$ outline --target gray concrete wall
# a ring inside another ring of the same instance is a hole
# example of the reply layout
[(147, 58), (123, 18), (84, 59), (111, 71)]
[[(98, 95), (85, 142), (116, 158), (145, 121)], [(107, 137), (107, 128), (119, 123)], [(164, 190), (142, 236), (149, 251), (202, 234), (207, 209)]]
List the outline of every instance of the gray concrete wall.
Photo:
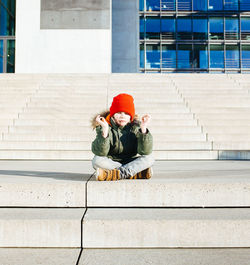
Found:
[(113, 0), (112, 3), (112, 73), (133, 73), (139, 71), (139, 7), (139, 0)]
[(41, 0), (41, 29), (110, 29), (110, 0), (73, 0), (75, 1), (67, 0)]

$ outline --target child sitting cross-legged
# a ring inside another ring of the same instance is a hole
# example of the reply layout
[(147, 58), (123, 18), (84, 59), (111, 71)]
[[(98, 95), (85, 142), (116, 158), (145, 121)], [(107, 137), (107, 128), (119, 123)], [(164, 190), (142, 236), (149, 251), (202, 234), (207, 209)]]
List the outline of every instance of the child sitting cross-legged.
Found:
[(92, 143), (92, 151), (95, 155), (92, 161), (92, 165), (96, 171), (96, 179), (102, 181), (125, 179), (149, 179), (152, 175), (152, 166), (154, 162), (152, 155), (153, 138), (147, 127), (151, 118), (148, 114), (144, 115), (140, 122), (135, 116), (134, 100), (132, 96), (127, 94), (120, 94), (113, 98), (113, 101), (109, 111), (96, 116), (92, 122), (97, 134), (95, 139)]

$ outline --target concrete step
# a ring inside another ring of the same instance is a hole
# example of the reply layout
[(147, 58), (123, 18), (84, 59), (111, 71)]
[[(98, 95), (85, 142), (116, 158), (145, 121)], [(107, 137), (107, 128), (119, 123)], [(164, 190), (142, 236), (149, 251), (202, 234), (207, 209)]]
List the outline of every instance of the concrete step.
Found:
[[(59, 150), (61, 149), (53, 150), (43, 150), (39, 150), (28, 148), (30, 149), (23, 149), (21, 150), (17, 148), (13, 148), (9, 149), (4, 149), (0, 150), (0, 159), (9, 160), (7, 159), (26, 160), (70, 160), (89, 160), (93, 158), (93, 153), (89, 150)], [(153, 151), (153, 154), (156, 160), (214, 160), (219, 159), (218, 151), (204, 150), (196, 149), (192, 148), (192, 150), (157, 150)], [(238, 159), (239, 155), (236, 156), (235, 159)], [(231, 159), (233, 159), (231, 155)]]
[(213, 149), (216, 150), (246, 150), (250, 150), (250, 140), (249, 142), (246, 138), (246, 142), (245, 140), (244, 142), (242, 138), (240, 141), (214, 141), (213, 144)]
[(14, 119), (4, 119), (0, 118), (0, 126), (4, 126), (13, 125), (14, 123)]
[(87, 211), (83, 221), (83, 247), (88, 248), (129, 248), (172, 247), (199, 248), (210, 247), (250, 247), (250, 239), (249, 235), (246, 231), (250, 230), (250, 208), (242, 208), (226, 209), (224, 208), (216, 209), (139, 209), (99, 208), (89, 209)]
[[(21, 118), (23, 119), (7, 120), (1, 120), (0, 118), (0, 125), (10, 125), (14, 124), (17, 126), (50, 126), (48, 125), (55, 126), (60, 126), (64, 125), (69, 126), (90, 126), (90, 117), (87, 117), (87, 119), (56, 119), (44, 119), (40, 119), (38, 116), (38, 119), (27, 119)], [(150, 123), (151, 127), (158, 126), (194, 126), (198, 125), (197, 120), (186, 118), (188, 119), (180, 119), (176, 120), (172, 119), (152, 119)], [(24, 114), (20, 114), (21, 117)]]
[(250, 133), (246, 132), (247, 133), (232, 133), (228, 132), (227, 134), (222, 133), (218, 133), (208, 134), (208, 141), (226, 141), (228, 142), (233, 141), (231, 142), (235, 141), (238, 142), (243, 140), (241, 139), (246, 139), (246, 142), (249, 138), (250, 140)]
[(82, 161), (64, 161), (60, 162), (56, 161), (2, 161), (0, 175), (0, 207), (81, 207), (86, 207), (86, 184), (88, 180), (93, 172), (93, 169), (90, 162)]
[(85, 212), (85, 208), (65, 209), (53, 208), (55, 209), (27, 208), (0, 208), (0, 230), (5, 232), (0, 236), (0, 247), (70, 247), (77, 248), (81, 247), (81, 220)]
[[(68, 134), (63, 132), (61, 133), (52, 134), (48, 132), (47, 133), (43, 132), (37, 132), (36, 134), (32, 133), (3, 133), (1, 138), (5, 141), (85, 141), (90, 139), (94, 139), (96, 135), (95, 131), (91, 131), (91, 129), (90, 129), (84, 133), (68, 133)], [(198, 133), (192, 133), (188, 134), (183, 132), (184, 133), (173, 133), (173, 134), (163, 131), (156, 134), (154, 134), (154, 139), (159, 139), (162, 141), (206, 141), (206, 134)]]
[(0, 159), (7, 160), (13, 160), (11, 159), (20, 160), (88, 160), (92, 159), (94, 155), (91, 151), (87, 150), (77, 151), (79, 150), (39, 150), (29, 149), (25, 150), (25, 149), (21, 150), (17, 149), (9, 149), (5, 150), (0, 150)]
[[(162, 150), (184, 150), (188, 151), (195, 150), (212, 150), (212, 144), (211, 142), (201, 141), (202, 142), (196, 141), (189, 141), (191, 142), (185, 141), (180, 141), (176, 142), (170, 141), (169, 142), (163, 141), (159, 140), (161, 141), (154, 141), (154, 149), (155, 151)], [(0, 149), (1, 147), (1, 142), (0, 144)]]
[(243, 119), (244, 118), (239, 117), (239, 119), (225, 119), (207, 118), (201, 118), (198, 120), (198, 124), (206, 126), (231, 126), (232, 129), (233, 127), (234, 126), (240, 126), (250, 124), (250, 116), (247, 120), (247, 118)]
[[(198, 265), (207, 265), (211, 264), (216, 265), (235, 265), (237, 264), (248, 265), (250, 259), (249, 248), (244, 249), (242, 248), (220, 249), (179, 249), (155, 249), (151, 248), (145, 249), (133, 248), (135, 249), (84, 249), (82, 253), (79, 265), (100, 265), (98, 264), (107, 265), (123, 265), (121, 264), (132, 265), (136, 264), (138, 265), (153, 264), (164, 265), (168, 264), (175, 265), (183, 265), (187, 264)], [(17, 265), (19, 264), (13, 263), (13, 265)], [(45, 265), (42, 262), (41, 265)]]
[[(27, 107), (31, 109), (35, 109), (43, 110), (49, 108), (53, 108), (51, 109), (58, 108), (63, 108), (67, 110), (70, 108), (74, 110), (84, 110), (90, 106), (91, 106), (91, 109), (95, 107), (95, 110), (99, 108), (99, 106), (106, 106), (105, 104), (101, 103), (100, 105), (98, 101), (93, 102), (89, 102), (85, 101), (85, 103), (81, 102), (80, 104), (76, 104), (73, 102), (68, 102), (70, 103), (64, 102), (59, 103), (43, 102), (38, 102), (40, 103), (32, 102), (27, 104)], [(141, 109), (149, 107), (153, 109), (158, 108), (166, 110), (173, 108), (181, 108), (185, 107), (185, 104), (180, 100), (175, 100), (171, 102), (164, 101), (166, 102), (151, 102), (148, 106), (146, 102), (136, 104), (136, 109)], [(93, 104), (95, 105), (90, 105), (88, 104)]]
[(236, 112), (234, 113), (230, 113), (230, 115), (229, 115), (226, 113), (201, 113), (199, 112), (194, 114), (195, 118), (198, 119), (205, 121), (216, 120), (222, 120), (222, 123), (224, 119), (225, 121), (234, 119), (235, 120), (246, 120), (250, 121), (250, 117), (248, 113), (241, 112), (240, 114)]
[[(54, 134), (80, 134), (80, 133), (85, 134), (89, 134), (89, 132), (92, 136), (92, 128), (90, 128), (90, 125), (85, 126), (81, 126), (65, 127), (65, 125), (59, 126), (53, 126), (55, 125), (47, 126), (20, 126), (14, 125), (16, 126), (3, 126), (2, 128), (4, 131), (2, 132), (19, 133), (39, 133), (50, 134), (52, 130)], [(197, 133), (201, 133), (202, 131), (200, 126), (167, 126), (167, 127), (162, 125), (157, 127), (150, 126), (150, 131), (154, 134), (165, 134), (188, 133), (193, 134)], [(0, 129), (1, 131), (1, 126), (0, 125)]]
[[(153, 151), (154, 158), (158, 160), (215, 160), (219, 159), (219, 156), (218, 151), (198, 150), (182, 150), (177, 151), (173, 150), (174, 151), (168, 150), (157, 150)], [(233, 156), (231, 156), (231, 159), (233, 159)]]
[[(56, 141), (52, 142), (36, 141), (0, 141), (0, 150), (45, 150), (50, 151), (48, 150), (54, 151), (52, 150), (70, 151), (70, 150), (74, 151), (91, 150), (91, 141), (75, 141), (77, 142), (71, 141), (72, 142), (66, 141)], [(201, 142), (197, 141), (189, 142), (185, 141), (183, 142), (177, 141), (179, 142), (167, 142), (155, 139), (154, 144), (154, 150), (212, 150), (212, 143), (203, 141)]]
[(36, 264), (43, 265), (76, 265), (77, 261), (80, 254), (80, 248), (73, 249), (67, 248), (62, 248), (58, 249), (54, 248), (0, 248), (0, 259), (2, 264), (7, 265), (32, 265)]
[(88, 207), (250, 207), (250, 195), (249, 191), (250, 185), (250, 166), (249, 162), (237, 161), (196, 161), (195, 163), (182, 161), (157, 161), (153, 168), (154, 174), (152, 178), (148, 180), (124, 180), (113, 182), (97, 182), (93, 176), (87, 184), (87, 203)]
[(218, 152), (218, 159), (223, 160), (250, 160), (250, 152), (249, 150), (243, 151), (245, 150), (223, 150)]
[(0, 141), (0, 150), (52, 150), (72, 151), (83, 150), (90, 150), (91, 148), (91, 142), (89, 141), (75, 141), (77, 142), (71, 141), (55, 141), (51, 142), (37, 141)]
[(231, 115), (232, 114), (238, 113), (238, 115), (245, 114), (250, 115), (250, 107), (210, 107), (212, 108), (208, 107), (204, 106), (205, 107), (191, 107), (191, 111), (195, 113), (202, 113), (206, 114), (208, 113), (225, 114), (227, 113)]
[[(90, 120), (98, 113), (98, 109), (97, 111), (93, 112), (93, 114), (86, 113), (84, 114), (80, 114), (74, 113), (74, 115), (67, 113), (49, 113), (45, 114), (41, 113), (20, 113), (18, 117), (21, 119), (27, 119), (25, 120), (34, 119), (47, 119), (58, 120), (58, 119), (62, 120), (67, 119), (67, 120), (72, 119), (72, 120), (76, 119), (83, 120)], [(193, 120), (194, 114), (192, 113), (160, 113), (154, 114), (153, 112), (152, 116), (152, 120), (156, 119), (169, 120), (189, 119)], [(137, 112), (138, 116), (139, 115), (145, 114), (145, 112), (141, 113)], [(100, 109), (99, 112), (100, 114)]]
[(242, 123), (242, 124), (239, 125), (234, 127), (235, 126), (229, 125), (223, 125), (207, 126), (209, 125), (202, 126), (204, 131), (208, 133), (209, 134), (215, 134), (213, 133), (220, 134), (218, 133), (225, 134), (250, 134), (250, 125), (247, 125)]
[(7, 133), (8, 131), (8, 126), (1, 126), (0, 124), (0, 133)]

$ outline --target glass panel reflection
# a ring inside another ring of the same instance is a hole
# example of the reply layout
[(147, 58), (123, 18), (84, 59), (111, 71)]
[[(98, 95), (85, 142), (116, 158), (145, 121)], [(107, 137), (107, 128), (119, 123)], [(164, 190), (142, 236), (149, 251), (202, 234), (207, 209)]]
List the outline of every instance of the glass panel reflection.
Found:
[(207, 26), (208, 22), (206, 18), (205, 18), (199, 17), (201, 18), (193, 18), (193, 33), (194, 39), (199, 39), (204, 40), (202, 39), (207, 39), (208, 34), (208, 30)]
[[(14, 15), (15, 9), (15, 1), (11, 0), (1, 0), (0, 3), (0, 35), (5, 36), (14, 36), (15, 34), (15, 13)], [(8, 8), (8, 12), (7, 10)]]
[(226, 64), (225, 62), (226, 68), (239, 68), (240, 64), (239, 60), (240, 58), (239, 47), (236, 45), (226, 45)]
[(140, 17), (140, 39), (144, 39), (144, 18), (142, 17)]
[(223, 0), (209, 0), (209, 5), (208, 9), (212, 11), (218, 11), (223, 10)]
[(194, 45), (194, 49), (193, 54), (194, 55), (193, 62), (193, 67), (196, 68), (203, 69), (207, 69), (208, 67), (208, 46), (206, 45)]
[(239, 38), (239, 25), (238, 18), (232, 18), (226, 17), (225, 20), (225, 39), (236, 40)]
[(162, 11), (174, 11), (176, 8), (176, 1), (174, 0), (162, 0), (161, 3), (161, 7)]
[(225, 1), (224, 8), (226, 10), (238, 10), (238, 0), (223, 0)]
[(210, 45), (210, 68), (224, 68), (224, 46), (222, 45)]
[(207, 11), (207, 9), (208, 1), (206, 0), (193, 0), (193, 10), (196, 11)]
[(177, 56), (177, 68), (180, 69), (185, 69), (192, 68), (192, 45), (188, 45), (182, 44), (184, 45), (178, 45)]
[(3, 40), (0, 40), (0, 73), (3, 73)]
[(176, 45), (162, 45), (162, 68), (176, 68)]
[(250, 45), (242, 45), (242, 68), (250, 68)]
[(143, 68), (145, 67), (145, 60), (144, 53), (145, 55), (144, 48), (144, 44), (141, 44), (140, 47), (140, 67)]
[(15, 69), (15, 41), (13, 40), (8, 40), (7, 43), (7, 72), (10, 73), (14, 73)]
[(192, 10), (192, 0), (178, 0), (178, 10), (181, 11)]
[(144, 0), (139, 0), (139, 9), (140, 11), (144, 11)]
[(210, 30), (209, 37), (211, 40), (215, 40), (224, 39), (224, 22), (223, 18), (219, 17), (211, 17), (209, 18)]
[(192, 29), (191, 24), (191, 18), (178, 18), (177, 21), (177, 39), (182, 40), (188, 39), (192, 39), (192, 35), (191, 30)]
[(146, 0), (146, 10), (149, 11), (159, 11), (160, 9), (160, 0)]
[(162, 17), (161, 24), (161, 29), (162, 39), (175, 39), (175, 33), (176, 29), (175, 28), (175, 19), (173, 18), (168, 18), (164, 17), (163, 19)]
[(146, 26), (145, 24), (146, 32), (146, 38), (149, 39), (160, 39), (160, 18), (154, 17), (147, 17), (146, 20)]
[(250, 17), (242, 17), (241, 20), (241, 39), (244, 40), (250, 40)]
[(155, 68), (160, 68), (160, 45), (156, 44), (147, 44), (146, 47), (146, 69)]
[(244, 11), (250, 11), (250, 1), (248, 0), (240, 0), (240, 9)]

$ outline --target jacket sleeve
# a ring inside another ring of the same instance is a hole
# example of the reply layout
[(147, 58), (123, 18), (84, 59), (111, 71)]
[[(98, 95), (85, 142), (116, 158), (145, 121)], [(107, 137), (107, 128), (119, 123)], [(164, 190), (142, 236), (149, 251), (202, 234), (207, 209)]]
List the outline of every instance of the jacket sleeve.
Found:
[(138, 154), (143, 155), (148, 155), (152, 153), (153, 145), (153, 137), (151, 133), (150, 133), (148, 129), (147, 130), (147, 131), (144, 135), (141, 131), (141, 129), (138, 129), (138, 131), (136, 135), (137, 137), (138, 145), (137, 150)]
[(102, 128), (103, 127), (99, 126), (96, 128), (96, 132), (97, 134), (95, 139), (92, 143), (92, 148), (91, 148), (93, 153), (98, 156), (107, 156), (109, 152), (110, 148), (110, 137), (109, 139), (110, 134), (110, 130), (109, 129), (109, 134), (107, 138), (104, 138), (102, 135)]

